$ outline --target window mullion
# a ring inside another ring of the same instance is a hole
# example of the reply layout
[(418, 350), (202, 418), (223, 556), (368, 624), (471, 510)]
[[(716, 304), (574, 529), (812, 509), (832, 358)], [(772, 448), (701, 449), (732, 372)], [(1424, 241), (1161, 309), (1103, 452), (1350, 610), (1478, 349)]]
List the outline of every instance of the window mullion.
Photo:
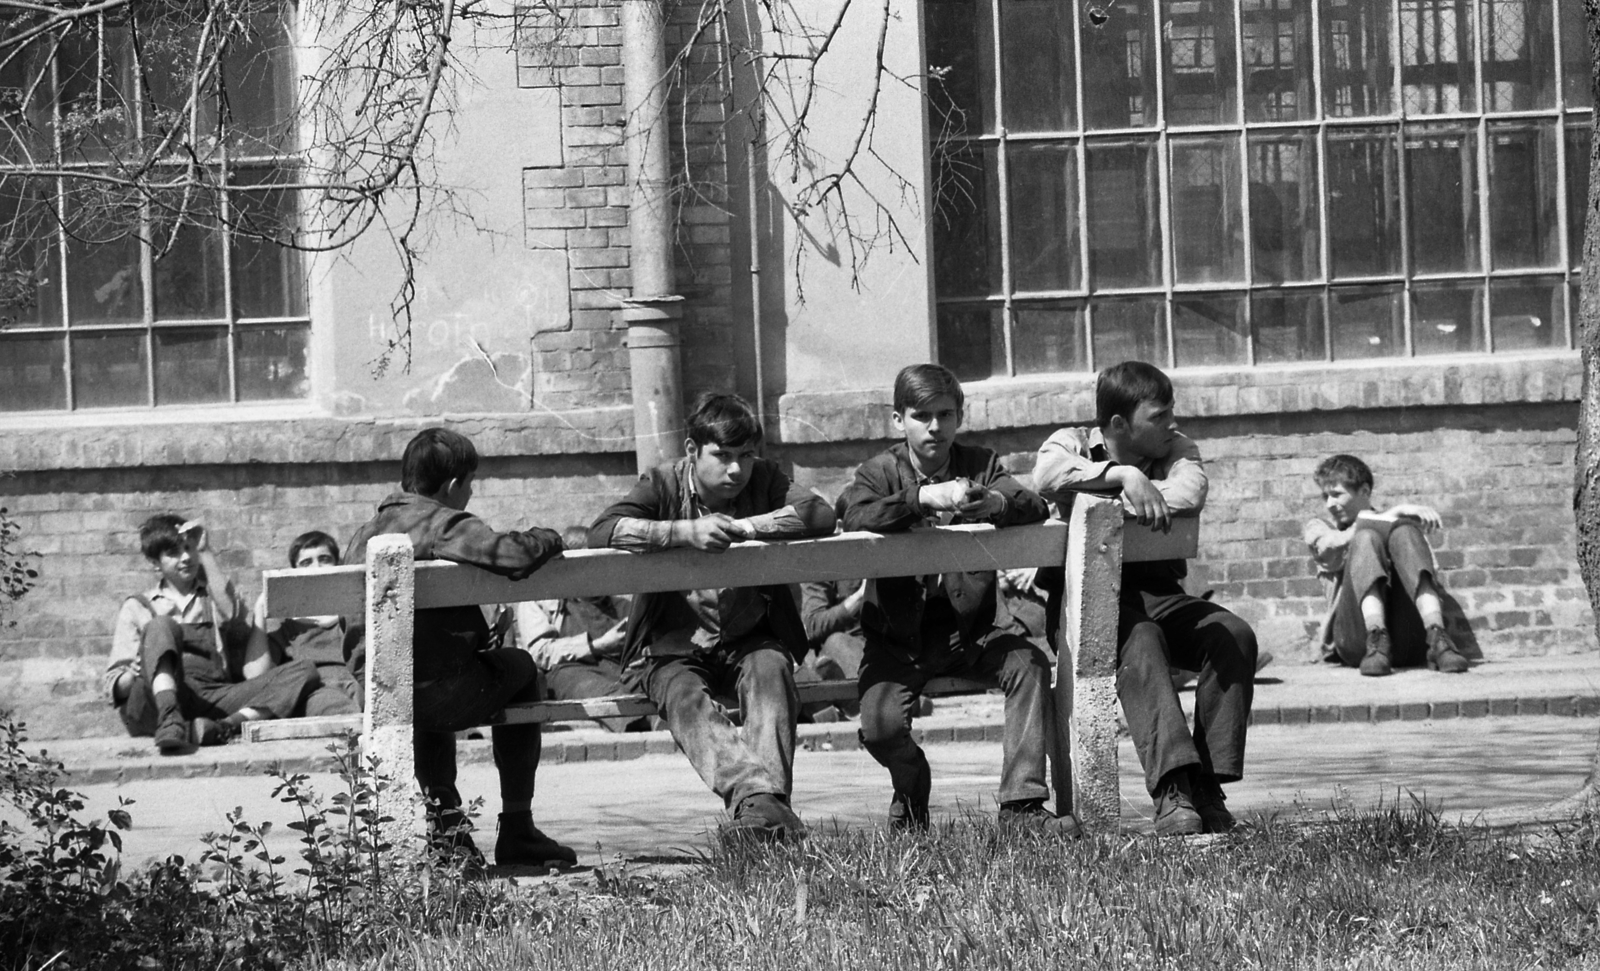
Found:
[(995, 68), (994, 97), (995, 127), (998, 137), (996, 152), (997, 189), (999, 196), (1002, 305), (1002, 329), (1006, 375), (1015, 376), (1016, 370), (1013, 329), (1014, 319), (1012, 304), (1013, 277), (1012, 270), (1009, 176), (1009, 152), (1004, 110), (1004, 78), (1001, 0), (991, 0), (993, 61)]
[[(1240, 164), (1242, 241), (1245, 290), (1243, 298), (1245, 327), (1246, 366), (1254, 366), (1256, 359), (1251, 293), (1254, 280), (1254, 241), (1251, 214), (1250, 160), (1248, 134), (1244, 116), (1245, 73), (1244, 67), (1245, 53), (1242, 25), (1243, 21), (1242, 0), (1233, 0), (1233, 24), (1235, 47), (1236, 117), (1239, 123), (1237, 152)], [(1272, 22), (1275, 65), (1277, 50), (1276, 17)]]
[(1155, 29), (1151, 32), (1155, 75), (1157, 134), (1156, 153), (1159, 227), (1163, 250), (1161, 265), (1161, 283), (1163, 295), (1163, 318), (1166, 352), (1166, 366), (1177, 366), (1172, 322), (1175, 269), (1175, 256), (1173, 243), (1170, 183), (1170, 143), (1165, 108), (1165, 82), (1167, 53), (1162, 42), (1160, 0), (1149, 0), (1153, 10)]
[[(1077, 135), (1074, 147), (1077, 174), (1076, 183), (1077, 202), (1076, 213), (1080, 288), (1087, 293), (1090, 289), (1089, 245), (1087, 219), (1087, 164), (1085, 139), (1087, 130), (1084, 93), (1085, 85), (1082, 32), (1082, 4), (1072, 4), (1073, 17), (1074, 73)], [(1084, 341), (1086, 366), (1092, 373), (1097, 367), (1094, 354), (1093, 300), (1084, 299), (1079, 338)]]
[(1569, 192), (1568, 186), (1572, 175), (1567, 164), (1567, 149), (1568, 127), (1566, 91), (1562, 54), (1564, 50), (1563, 21), (1559, 7), (1560, 0), (1549, 0), (1552, 20), (1555, 67), (1556, 141), (1555, 149), (1558, 239), (1562, 271), (1564, 318), (1566, 347), (1571, 348), (1574, 343), (1573, 323), (1577, 310), (1572, 301), (1572, 283)]
[(238, 394), (236, 349), (237, 339), (237, 315), (233, 292), (232, 254), (232, 228), (233, 222), (231, 210), (230, 173), (226, 133), (224, 129), (219, 150), (221, 161), (219, 172), (219, 220), (218, 233), (221, 249), (221, 264), (223, 277), (224, 315), (226, 322), (226, 343), (227, 349), (229, 402), (239, 401)]

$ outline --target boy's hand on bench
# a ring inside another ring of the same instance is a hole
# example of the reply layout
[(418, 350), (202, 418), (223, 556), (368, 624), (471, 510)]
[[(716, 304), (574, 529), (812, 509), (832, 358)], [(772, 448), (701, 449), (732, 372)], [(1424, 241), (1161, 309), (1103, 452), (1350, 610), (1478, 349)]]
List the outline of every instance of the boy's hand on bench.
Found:
[(744, 531), (735, 519), (720, 513), (712, 513), (698, 519), (677, 524), (685, 544), (692, 548), (709, 552), (723, 552), (733, 543), (746, 538)]
[(1107, 479), (1121, 486), (1121, 498), (1126, 511), (1141, 525), (1157, 529), (1165, 533), (1170, 531), (1171, 523), (1170, 511), (1163, 495), (1145, 474), (1135, 467), (1126, 464), (1112, 467), (1106, 474)]
[(981, 499), (978, 493), (984, 490), (967, 479), (961, 478), (945, 482), (921, 486), (918, 493), (918, 502), (925, 510), (958, 512), (975, 498)]

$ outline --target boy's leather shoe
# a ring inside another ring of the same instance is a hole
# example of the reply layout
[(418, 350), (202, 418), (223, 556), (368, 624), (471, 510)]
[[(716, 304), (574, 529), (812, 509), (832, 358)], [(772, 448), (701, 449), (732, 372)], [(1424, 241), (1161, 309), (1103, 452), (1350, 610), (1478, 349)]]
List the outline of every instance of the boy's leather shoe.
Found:
[(468, 817), (460, 808), (447, 806), (430, 806), (428, 813), (428, 852), (434, 863), (442, 867), (459, 867), (462, 876), (471, 879), (481, 878), (487, 875), (487, 861), (471, 836), (472, 823)]
[(1048, 833), (1066, 839), (1076, 839), (1082, 836), (1081, 826), (1073, 815), (1057, 816), (1046, 808), (1043, 799), (1008, 801), (999, 808), (999, 821), (1001, 825), (1016, 824), (1035, 826)]
[(495, 850), (495, 864), (502, 866), (526, 866), (577, 865), (577, 856), (575, 850), (549, 837), (535, 826), (530, 812), (499, 814), (499, 830)]
[(193, 743), (200, 746), (213, 746), (225, 744), (239, 735), (240, 726), (225, 720), (215, 720), (203, 717), (196, 717), (192, 723)]
[(176, 754), (190, 747), (190, 726), (177, 705), (172, 705), (160, 710), (158, 723), (154, 733), (154, 744), (163, 755)]
[(925, 832), (930, 826), (929, 802), (926, 797), (919, 799), (913, 795), (897, 791), (892, 796), (888, 814), (890, 832)]
[(1427, 668), (1445, 673), (1463, 673), (1469, 669), (1470, 663), (1466, 657), (1461, 654), (1447, 632), (1441, 626), (1431, 626), (1426, 631), (1427, 653)]
[(725, 828), (726, 832), (745, 834), (776, 842), (789, 839), (797, 839), (805, 835), (805, 827), (783, 798), (773, 793), (756, 793), (742, 798), (735, 809), (731, 823)]
[(1204, 821), (1195, 807), (1188, 769), (1178, 769), (1169, 773), (1162, 779), (1154, 796), (1155, 815), (1155, 831), (1157, 836), (1177, 836), (1198, 835), (1205, 832)]
[(1366, 653), (1358, 667), (1362, 676), (1386, 676), (1392, 674), (1391, 657), (1391, 644), (1387, 630), (1379, 629), (1367, 631)]
[(1193, 777), (1194, 781), (1192, 789), (1194, 807), (1199, 814), (1206, 833), (1222, 833), (1232, 830), (1236, 824), (1236, 819), (1226, 807), (1226, 800), (1221, 786), (1214, 775), (1206, 772), (1196, 772)]

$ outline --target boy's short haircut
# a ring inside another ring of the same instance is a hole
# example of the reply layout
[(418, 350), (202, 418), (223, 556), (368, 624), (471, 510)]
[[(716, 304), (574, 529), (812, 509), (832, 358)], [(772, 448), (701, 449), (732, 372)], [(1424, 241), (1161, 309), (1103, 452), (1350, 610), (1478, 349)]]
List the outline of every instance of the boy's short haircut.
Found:
[(1171, 380), (1158, 368), (1143, 361), (1125, 361), (1102, 369), (1097, 377), (1095, 386), (1097, 426), (1104, 429), (1116, 415), (1130, 421), (1141, 402), (1150, 401), (1163, 406), (1171, 405), (1175, 399)]
[(563, 530), (562, 535), (563, 549), (567, 551), (582, 549), (587, 547), (588, 528), (580, 525), (570, 525)]
[(958, 419), (964, 414), (964, 393), (959, 380), (950, 369), (937, 364), (923, 363), (902, 368), (895, 379), (893, 393), (893, 411), (903, 416), (908, 409), (924, 406), (941, 395), (949, 395), (955, 402)]
[(752, 443), (760, 445), (764, 438), (764, 433), (758, 417), (748, 402), (737, 395), (727, 393), (705, 392), (698, 397), (686, 422), (688, 438), (698, 447), (713, 443), (723, 447), (737, 447)]
[(465, 436), (445, 428), (431, 427), (421, 431), (410, 440), (403, 453), (401, 489), (405, 492), (422, 495), (434, 495), (453, 479), (463, 479), (476, 472), (480, 458), (471, 441)]
[(308, 549), (325, 548), (331, 552), (335, 561), (342, 562), (340, 549), (336, 540), (327, 533), (315, 529), (302, 534), (294, 539), (289, 548), (288, 560), (291, 567), (295, 567), (300, 554)]
[(1370, 490), (1374, 484), (1373, 474), (1364, 461), (1352, 455), (1341, 453), (1325, 458), (1316, 468), (1313, 474), (1314, 481), (1320, 487), (1336, 484), (1343, 485), (1347, 490), (1354, 492), (1365, 486)]
[(151, 516), (141, 525), (139, 534), (141, 551), (146, 558), (152, 562), (158, 562), (162, 554), (175, 553), (183, 547), (184, 543), (179, 530), (187, 520), (175, 514), (165, 513)]

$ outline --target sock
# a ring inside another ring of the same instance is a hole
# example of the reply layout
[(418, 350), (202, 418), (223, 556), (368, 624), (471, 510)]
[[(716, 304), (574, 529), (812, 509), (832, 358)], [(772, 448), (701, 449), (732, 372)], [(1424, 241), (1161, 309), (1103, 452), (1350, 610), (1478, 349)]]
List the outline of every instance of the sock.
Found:
[(1442, 607), (1439, 596), (1430, 590), (1426, 591), (1419, 590), (1415, 598), (1415, 604), (1425, 626), (1429, 628), (1443, 628)]
[(164, 714), (170, 710), (175, 710), (179, 708), (179, 703), (177, 692), (172, 690), (163, 690), (153, 692), (155, 703), (158, 711)]
[(1386, 629), (1386, 619), (1383, 598), (1375, 593), (1369, 593), (1360, 600), (1360, 607), (1364, 622), (1369, 631)]

